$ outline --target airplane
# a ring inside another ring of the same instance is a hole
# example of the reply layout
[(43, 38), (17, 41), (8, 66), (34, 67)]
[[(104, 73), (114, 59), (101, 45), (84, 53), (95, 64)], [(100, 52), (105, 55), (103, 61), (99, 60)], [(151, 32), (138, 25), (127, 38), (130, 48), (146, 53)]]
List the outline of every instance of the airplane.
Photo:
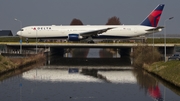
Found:
[(137, 37), (148, 34), (150, 34), (162, 31), (163, 26), (157, 26), (161, 16), (163, 9), (165, 5), (163, 4), (159, 4), (139, 25), (84, 25), (70, 26), (66, 25), (66, 26), (61, 25), (41, 26), (28, 26), (23, 28), (19, 31), (16, 34), (22, 37), (31, 38), (46, 39), (65, 38), (69, 41), (73, 41), (88, 40), (92, 41), (94, 39), (109, 39), (107, 38), (113, 39), (113, 38), (117, 39)]

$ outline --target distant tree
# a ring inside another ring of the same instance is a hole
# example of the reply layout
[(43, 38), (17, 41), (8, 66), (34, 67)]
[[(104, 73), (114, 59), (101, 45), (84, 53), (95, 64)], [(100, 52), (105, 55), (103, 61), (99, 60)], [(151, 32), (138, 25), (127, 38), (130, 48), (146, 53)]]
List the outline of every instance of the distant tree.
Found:
[(114, 16), (114, 17), (109, 18), (107, 23), (105, 24), (108, 25), (121, 25), (121, 23), (118, 17)]
[(82, 21), (78, 19), (74, 18), (71, 22), (70, 25), (83, 25)]

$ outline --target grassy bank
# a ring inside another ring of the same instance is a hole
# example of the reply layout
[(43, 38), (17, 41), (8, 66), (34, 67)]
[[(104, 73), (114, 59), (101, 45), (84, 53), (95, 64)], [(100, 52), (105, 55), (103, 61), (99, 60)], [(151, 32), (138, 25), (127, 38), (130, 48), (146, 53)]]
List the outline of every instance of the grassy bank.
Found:
[(173, 60), (175, 61), (162, 62), (164, 61), (158, 62), (156, 62), (151, 65), (148, 65), (144, 64), (143, 67), (144, 69), (151, 73), (153, 73), (159, 76), (163, 79), (169, 82), (170, 82), (175, 85), (179, 87), (180, 87), (180, 61), (177, 61)]
[[(134, 67), (141, 67), (147, 71), (149, 72), (157, 75), (163, 79), (179, 87), (180, 87), (180, 61), (167, 61), (169, 62), (160, 61), (161, 59), (161, 55), (156, 48), (155, 48), (148, 46), (144, 46), (140, 45), (136, 47), (134, 47), (134, 50), (132, 56), (134, 60), (133, 63)], [(158, 61), (160, 62), (157, 62)]]
[(44, 60), (44, 56), (41, 54), (36, 54), (38, 55), (22, 58), (10, 58), (4, 57), (0, 55), (0, 72), (1, 74), (9, 71), (14, 70), (18, 68), (22, 68), (26, 66), (28, 66), (39, 61), (40, 61)]
[[(166, 42), (169, 43), (180, 43), (180, 38), (166, 38)], [(164, 43), (164, 38), (154, 38), (154, 43)], [(153, 38), (147, 38), (146, 43), (153, 43)]]

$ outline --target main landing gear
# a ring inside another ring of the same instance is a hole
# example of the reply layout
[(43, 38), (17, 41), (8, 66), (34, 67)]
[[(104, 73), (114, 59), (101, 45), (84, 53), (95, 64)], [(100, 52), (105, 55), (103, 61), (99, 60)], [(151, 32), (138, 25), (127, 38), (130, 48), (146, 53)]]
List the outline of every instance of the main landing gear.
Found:
[(89, 43), (96, 43), (92, 40), (91, 40), (89, 41), (87, 42)]

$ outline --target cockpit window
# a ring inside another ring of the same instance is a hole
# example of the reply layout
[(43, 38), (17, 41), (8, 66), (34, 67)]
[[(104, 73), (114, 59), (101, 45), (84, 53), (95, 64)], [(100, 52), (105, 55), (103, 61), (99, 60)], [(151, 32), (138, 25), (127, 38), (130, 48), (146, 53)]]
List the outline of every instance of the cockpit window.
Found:
[(23, 29), (20, 30), (23, 31)]

